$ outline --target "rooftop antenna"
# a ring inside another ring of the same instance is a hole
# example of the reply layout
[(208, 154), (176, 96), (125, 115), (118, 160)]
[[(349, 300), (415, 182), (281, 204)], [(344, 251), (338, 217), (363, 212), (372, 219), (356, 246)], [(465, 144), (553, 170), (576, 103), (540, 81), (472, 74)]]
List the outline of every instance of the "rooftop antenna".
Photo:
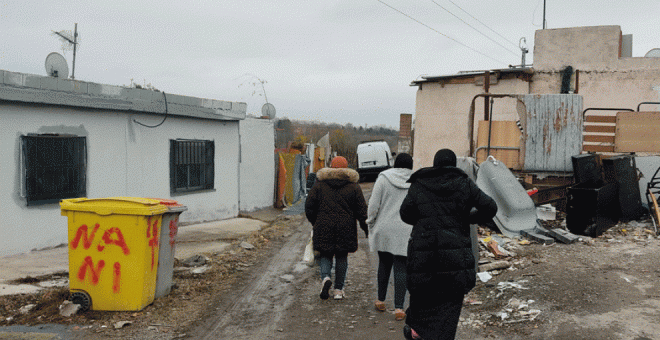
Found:
[(544, 0), (543, 15), (543, 29), (546, 29), (547, 25), (546, 18), (546, 0)]
[(69, 73), (67, 62), (63, 56), (56, 52), (51, 52), (47, 57), (45, 61), (45, 65), (46, 71), (48, 76), (55, 77), (64, 78), (64, 79), (68, 78), (68, 71)]
[(77, 27), (77, 23), (75, 23), (74, 31), (72, 35), (70, 30), (64, 30), (57, 32), (53, 30), (53, 34), (57, 35), (63, 41), (62, 50), (68, 50), (73, 49), (73, 53), (72, 70), (71, 79), (75, 79), (75, 69), (76, 53), (77, 45), (79, 44), (78, 39)]
[(525, 67), (526, 61), (526, 55), (528, 52), (528, 50), (525, 37), (522, 37), (519, 42), (519, 47), (521, 50), (522, 54), (521, 67)]

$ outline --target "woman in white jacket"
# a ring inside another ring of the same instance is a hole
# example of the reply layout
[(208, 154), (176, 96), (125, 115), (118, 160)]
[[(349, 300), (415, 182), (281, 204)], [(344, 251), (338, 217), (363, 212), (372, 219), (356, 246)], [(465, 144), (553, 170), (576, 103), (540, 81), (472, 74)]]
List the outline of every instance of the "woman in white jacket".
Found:
[(413, 226), (403, 222), (400, 217), (399, 210), (403, 200), (406, 196), (410, 183), (406, 183), (412, 173), (412, 158), (409, 154), (401, 153), (395, 159), (394, 168), (386, 170), (380, 173), (373, 187), (368, 206), (368, 218), (366, 222), (369, 229), (369, 243), (371, 251), (377, 251), (379, 256), (378, 279), (378, 298), (375, 302), (375, 308), (379, 311), (386, 311), (385, 300), (391, 271), (394, 267), (394, 296), (395, 320), (399, 321), (405, 319), (404, 305), (406, 290), (406, 265), (407, 245)]

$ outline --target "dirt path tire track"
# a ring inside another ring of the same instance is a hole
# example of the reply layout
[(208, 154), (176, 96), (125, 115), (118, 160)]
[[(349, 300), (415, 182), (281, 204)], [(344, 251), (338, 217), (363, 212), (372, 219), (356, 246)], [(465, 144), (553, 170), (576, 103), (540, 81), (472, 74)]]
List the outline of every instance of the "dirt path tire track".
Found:
[[(314, 272), (300, 262), (311, 227), (304, 218), (298, 217), (298, 224), (294, 231), (279, 249), (275, 245), (269, 255), (270, 259), (253, 268), (249, 273), (247, 279), (241, 281), (248, 283), (244, 288), (233, 293), (229, 293), (217, 304), (215, 313), (187, 334), (190, 338), (201, 339), (265, 339), (273, 335), (276, 331), (276, 326), (285, 311), (291, 304), (295, 297), (294, 290), (296, 285)], [(286, 274), (293, 274), (295, 278), (289, 283), (280, 277)]]

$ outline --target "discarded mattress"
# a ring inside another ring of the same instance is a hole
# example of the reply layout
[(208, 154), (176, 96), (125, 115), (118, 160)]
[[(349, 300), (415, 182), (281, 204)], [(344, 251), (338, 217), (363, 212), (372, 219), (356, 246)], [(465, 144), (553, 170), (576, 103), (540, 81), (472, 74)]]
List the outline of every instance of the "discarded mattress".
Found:
[(478, 171), (476, 183), (480, 189), (494, 199), (498, 207), (498, 211), (494, 219), (494, 222), (503, 234), (508, 237), (515, 237), (521, 235), (521, 232), (534, 232), (537, 225), (537, 215), (534, 203), (517, 179), (504, 163), (496, 160), (493, 156), (489, 156), (480, 166)]

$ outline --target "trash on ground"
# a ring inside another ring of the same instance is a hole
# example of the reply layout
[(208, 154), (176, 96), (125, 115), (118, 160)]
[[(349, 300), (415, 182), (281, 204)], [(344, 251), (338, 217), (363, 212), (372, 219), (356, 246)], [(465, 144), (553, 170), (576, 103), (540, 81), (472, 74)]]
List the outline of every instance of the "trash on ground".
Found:
[(124, 327), (132, 324), (132, 322), (130, 321), (121, 321), (114, 323), (114, 329), (120, 329)]
[(481, 282), (485, 282), (489, 281), (492, 277), (492, 275), (486, 271), (482, 272), (478, 272), (477, 274), (478, 279), (479, 278)]
[(182, 261), (182, 265), (186, 266), (187, 267), (198, 267), (204, 265), (209, 262), (211, 262), (209, 258), (203, 255), (196, 254)]
[(541, 220), (547, 221), (556, 220), (556, 218), (557, 212), (555, 207), (550, 204), (545, 204), (536, 207), (537, 217)]
[(288, 274), (284, 274), (286, 275), (281, 275), (280, 278), (281, 279), (286, 282), (289, 283), (293, 282), (294, 278), (295, 278), (294, 275)]
[(59, 307), (59, 314), (65, 317), (69, 317), (75, 314), (80, 310), (81, 306), (82, 305), (72, 303), (71, 301), (67, 300), (65, 300)]
[(34, 304), (29, 304), (20, 308), (19, 311), (22, 314), (26, 314), (33, 309), (36, 305)]
[(198, 267), (191, 270), (191, 273), (196, 274), (202, 274), (208, 271), (208, 270), (212, 268), (208, 265), (203, 265), (205, 266)]
[(481, 272), (486, 272), (494, 270), (505, 269), (511, 267), (511, 263), (508, 261), (503, 260), (501, 261), (497, 261), (481, 265), (478, 268), (480, 273)]
[(254, 249), (255, 247), (251, 243), (243, 241), (243, 242), (240, 243), (240, 246), (245, 249), (250, 250)]

